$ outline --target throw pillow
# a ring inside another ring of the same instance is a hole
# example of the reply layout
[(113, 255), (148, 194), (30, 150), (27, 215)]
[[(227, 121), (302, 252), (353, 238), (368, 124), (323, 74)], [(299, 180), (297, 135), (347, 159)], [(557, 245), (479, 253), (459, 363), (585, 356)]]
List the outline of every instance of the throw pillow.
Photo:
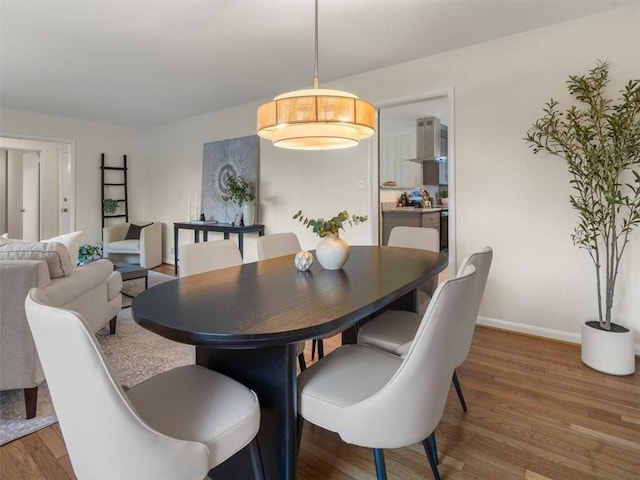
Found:
[(55, 242), (62, 243), (67, 249), (74, 269), (77, 265), (77, 261), (79, 252), (79, 248), (82, 242), (84, 233), (81, 231), (78, 231), (60, 235), (46, 240), (41, 241), (47, 243)]
[(49, 274), (51, 279), (63, 277), (71, 274), (72, 270), (72, 263), (68, 252), (66, 248), (62, 243), (56, 242), (47, 243), (43, 242), (37, 243), (10, 243), (0, 244), (0, 260), (45, 260), (49, 269)]
[(25, 240), (19, 239), (13, 239), (8, 237), (8, 233), (6, 233), (0, 236), (0, 244), (17, 243), (34, 243)]
[(141, 225), (131, 224), (130, 225), (126, 235), (125, 240), (140, 240), (141, 230), (144, 228), (153, 224), (153, 222), (145, 225)]

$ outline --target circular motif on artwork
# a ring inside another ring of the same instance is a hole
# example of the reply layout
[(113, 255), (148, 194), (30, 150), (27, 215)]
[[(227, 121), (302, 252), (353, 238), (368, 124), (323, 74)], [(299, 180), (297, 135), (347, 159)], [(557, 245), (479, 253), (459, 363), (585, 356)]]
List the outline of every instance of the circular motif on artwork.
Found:
[(227, 194), (228, 188), (228, 181), (229, 177), (237, 175), (235, 168), (230, 164), (227, 163), (220, 168), (219, 174), (217, 179), (218, 181), (218, 188), (223, 194)]

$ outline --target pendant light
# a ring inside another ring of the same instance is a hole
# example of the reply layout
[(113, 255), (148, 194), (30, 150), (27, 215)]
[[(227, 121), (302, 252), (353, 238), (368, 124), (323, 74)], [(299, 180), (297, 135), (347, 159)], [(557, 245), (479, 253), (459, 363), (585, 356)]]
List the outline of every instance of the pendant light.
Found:
[(369, 137), (375, 133), (375, 108), (369, 103), (348, 92), (318, 88), (318, 0), (315, 0), (315, 75), (312, 89), (297, 90), (279, 95), (272, 100), (260, 106), (257, 111), (257, 134), (261, 137), (272, 141), (275, 146), (288, 149), (307, 150), (324, 150), (346, 148), (357, 145), (361, 140)]

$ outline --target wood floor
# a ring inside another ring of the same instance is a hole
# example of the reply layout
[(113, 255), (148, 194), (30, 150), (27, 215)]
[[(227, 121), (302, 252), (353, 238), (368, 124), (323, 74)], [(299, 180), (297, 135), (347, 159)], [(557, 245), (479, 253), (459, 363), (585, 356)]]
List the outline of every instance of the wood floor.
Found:
[[(464, 414), (452, 388), (443, 418), (436, 431), (440, 456), (439, 468), (442, 479), (487, 480), (563, 480), (640, 480), (640, 358), (635, 376), (617, 377), (598, 373), (581, 364), (578, 346), (486, 328), (477, 327), (469, 358), (457, 371), (470, 410)], [(306, 423), (304, 429), (298, 465), (298, 479), (347, 480), (376, 478), (371, 450), (345, 444), (334, 434)], [(74, 479), (59, 428), (57, 424), (0, 447), (0, 480), (36, 479)], [(390, 479), (406, 480), (432, 478), (424, 452), (420, 445), (384, 452)], [(338, 336), (325, 342), (326, 352), (338, 347)], [(155, 269), (172, 275), (172, 268)], [(310, 348), (306, 348), (307, 360), (311, 364)]]

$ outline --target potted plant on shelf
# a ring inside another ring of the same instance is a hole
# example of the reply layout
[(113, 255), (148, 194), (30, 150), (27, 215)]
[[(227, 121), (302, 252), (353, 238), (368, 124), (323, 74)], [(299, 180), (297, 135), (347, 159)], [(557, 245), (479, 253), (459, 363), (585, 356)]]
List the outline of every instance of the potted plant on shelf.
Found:
[(565, 160), (570, 174), (573, 193), (569, 198), (570, 204), (578, 213), (578, 223), (571, 237), (575, 245), (586, 250), (595, 265), (598, 312), (599, 321), (587, 321), (582, 327), (582, 361), (594, 369), (607, 373), (622, 375), (634, 373), (633, 331), (613, 322), (611, 317), (618, 272), (631, 233), (640, 222), (640, 79), (630, 80), (622, 90), (617, 102), (607, 97), (605, 91), (608, 84), (609, 64), (598, 60), (595, 68), (580, 76), (570, 76), (567, 82), (569, 92), (578, 102), (563, 113), (558, 108), (558, 102), (552, 99), (546, 105), (543, 116), (535, 122), (525, 138), (535, 153), (544, 152), (557, 156)]
[(337, 270), (342, 268), (348, 259), (349, 255), (349, 244), (339, 237), (339, 231), (344, 229), (344, 224), (356, 225), (367, 220), (368, 216), (349, 215), (347, 211), (341, 211), (335, 216), (327, 220), (323, 218), (311, 219), (303, 215), (300, 209), (292, 218), (297, 219), (321, 238), (320, 242), (316, 248), (316, 256), (322, 267), (328, 270)]
[(108, 215), (113, 214), (117, 211), (118, 206), (118, 202), (116, 200), (109, 198), (107, 198), (103, 200), (103, 212)]
[(241, 175), (229, 175), (226, 180), (227, 192), (221, 197), (225, 201), (232, 201), (238, 205), (242, 210), (243, 224), (246, 226), (250, 226), (254, 224), (255, 218), (255, 194), (247, 178)]
[(440, 193), (441, 203), (442, 205), (447, 206), (448, 204), (448, 190), (442, 190)]

